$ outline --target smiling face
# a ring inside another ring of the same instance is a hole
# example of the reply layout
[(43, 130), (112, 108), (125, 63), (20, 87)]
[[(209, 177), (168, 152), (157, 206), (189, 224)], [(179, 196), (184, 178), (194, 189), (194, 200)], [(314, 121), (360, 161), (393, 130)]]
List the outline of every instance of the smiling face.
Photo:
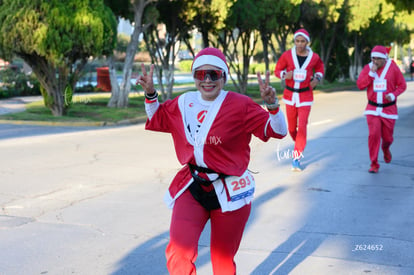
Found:
[[(220, 93), (224, 86), (224, 77), (219, 78), (215, 81), (211, 80), (211, 77), (207, 75), (204, 80), (201, 80), (194, 78), (196, 88), (200, 91), (203, 100), (210, 101), (211, 101), (215, 100)], [(210, 65), (204, 65), (197, 68), (196, 71), (201, 70), (221, 70), (218, 67)]]

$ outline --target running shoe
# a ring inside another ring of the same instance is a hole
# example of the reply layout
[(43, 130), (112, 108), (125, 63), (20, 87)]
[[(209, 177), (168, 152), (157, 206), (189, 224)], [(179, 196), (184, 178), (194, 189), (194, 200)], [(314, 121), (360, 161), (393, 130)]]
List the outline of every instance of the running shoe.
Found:
[(388, 148), (384, 150), (383, 149), (384, 155), (384, 159), (385, 163), (390, 163), (392, 159), (392, 155), (389, 148)]
[(371, 165), (370, 169), (367, 171), (370, 173), (378, 173), (379, 169), (379, 166), (377, 165), (373, 165), (375, 164)]
[(292, 171), (301, 171), (303, 170), (300, 164), (300, 163), (299, 159), (293, 159), (292, 164)]

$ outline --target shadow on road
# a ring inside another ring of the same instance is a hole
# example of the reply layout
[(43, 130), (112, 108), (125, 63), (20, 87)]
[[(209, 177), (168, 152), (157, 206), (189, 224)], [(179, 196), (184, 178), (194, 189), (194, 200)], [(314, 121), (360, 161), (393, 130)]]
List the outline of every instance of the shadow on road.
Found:
[[(408, 201), (414, 194), (414, 153), (405, 151), (414, 138), (414, 124), (411, 118), (414, 114), (413, 108), (402, 108), (400, 112), (400, 119), (396, 124), (394, 145), (390, 149), (395, 153), (392, 164), (386, 164), (382, 159), (382, 150), (379, 154), (381, 168), (379, 174), (371, 174), (367, 172), (370, 164), (367, 145), (368, 134), (365, 116), (338, 127), (309, 142), (304, 167), (319, 166), (316, 172), (306, 176), (300, 188), (307, 191), (309, 203), (312, 207), (308, 209), (302, 227), (294, 233), (285, 241), (272, 250), (266, 259), (250, 273), (255, 275), (268, 274), (289, 274), (310, 256), (339, 258), (351, 261), (362, 261), (383, 266), (412, 267), (408, 255), (401, 255), (401, 240), (413, 239), (409, 230), (395, 232), (395, 228), (408, 228), (413, 226), (412, 216), (414, 212), (409, 206), (401, 202)], [(362, 253), (355, 250), (356, 245), (368, 245), (387, 246), (387, 250), (375, 253)], [(315, 253), (324, 243), (329, 243), (335, 239), (335, 246), (340, 252), (322, 248), (321, 252)], [(375, 272), (368, 268), (363, 272)], [(342, 242), (343, 246), (338, 247), (337, 242)], [(315, 151), (316, 148), (323, 148), (323, 151)], [(315, 270), (307, 274), (317, 274)]]
[[(146, 274), (154, 274), (154, 263), (160, 263), (156, 268), (158, 274), (168, 274), (165, 262), (165, 250), (168, 242), (169, 232), (165, 232), (150, 239), (143, 244), (139, 246), (119, 262), (117, 270), (111, 274), (113, 275)], [(268, 200), (274, 199), (286, 189), (282, 187), (275, 187), (274, 189), (255, 199), (255, 206), (252, 210), (250, 219), (254, 219), (256, 210)], [(200, 246), (199, 249), (196, 265), (199, 267), (210, 263), (210, 257), (209, 248), (204, 246)], [(208, 221), (200, 239), (209, 238), (210, 234), (210, 224)], [(251, 224), (250, 220), (247, 226)]]
[[(412, 253), (407, 246), (407, 253), (401, 253), (408, 244), (404, 240), (414, 241), (410, 229), (414, 228), (414, 209), (407, 204), (414, 195), (414, 153), (406, 150), (411, 147), (414, 138), (413, 107), (400, 108), (400, 119), (396, 123), (394, 143), (391, 148), (394, 158), (392, 164), (384, 164), (381, 151), (379, 157), (381, 168), (378, 174), (368, 174), (369, 162), (367, 140), (368, 133), (365, 117), (358, 118), (309, 140), (304, 161), (305, 171), (298, 175), (300, 183), (295, 185), (282, 181), (272, 189), (255, 198), (246, 231), (253, 230), (261, 210), (272, 205), (269, 204), (288, 192), (300, 192), (309, 206), (301, 216), (299, 229), (293, 232), (285, 241), (279, 242), (252, 272), (247, 273), (243, 270), (239, 270), (240, 274), (288, 274), (310, 257), (329, 258), (381, 266), (385, 271), (388, 267), (414, 270), (409, 258)], [(119, 262), (113, 275), (138, 274), (154, 274), (154, 269), (159, 274), (168, 274), (165, 264), (165, 250), (168, 240), (168, 231), (151, 238), (128, 254)], [(385, 249), (380, 253), (363, 253), (353, 252), (354, 246), (360, 244), (369, 244), (382, 245)], [(196, 266), (200, 267), (210, 263), (209, 250), (208, 246), (200, 246)], [(208, 223), (200, 239), (208, 239), (209, 233)], [(287, 169), (285, 164), (271, 172), (277, 174), (279, 169)], [(276, 215), (285, 209), (274, 209)], [(374, 272), (368, 268), (363, 272)], [(275, 152), (269, 152), (273, 157)]]

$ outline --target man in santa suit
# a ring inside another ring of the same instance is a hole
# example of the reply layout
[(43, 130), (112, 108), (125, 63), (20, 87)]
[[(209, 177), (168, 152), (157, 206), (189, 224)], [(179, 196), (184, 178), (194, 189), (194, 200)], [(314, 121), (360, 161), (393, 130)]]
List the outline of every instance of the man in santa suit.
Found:
[(384, 155), (384, 161), (387, 163), (391, 162), (392, 156), (390, 151), (390, 147), (393, 141), (393, 133), (396, 119), (398, 119), (397, 101), (397, 97), (406, 90), (406, 82), (402, 73), (397, 65), (388, 56), (388, 49), (383, 46), (378, 45), (373, 48), (371, 52), (371, 62), (365, 65), (358, 78), (357, 85), (360, 90), (367, 89), (367, 95), (368, 103), (364, 113), (366, 117), (369, 131), (368, 144), (371, 163), (369, 170), (370, 173), (377, 173), (379, 169), (378, 156), (380, 144)]
[(305, 148), (307, 139), (307, 126), (309, 116), (313, 102), (313, 90), (321, 80), (324, 74), (324, 65), (318, 54), (314, 53), (308, 45), (310, 41), (309, 33), (304, 29), (299, 29), (294, 34), (294, 47), (290, 50), (284, 52), (277, 62), (274, 72), (275, 76), (285, 81), (285, 88), (283, 92), (283, 100), (286, 105), (286, 113), (287, 117), (289, 134), (295, 143), (293, 156), (292, 167), (292, 171), (301, 171), (300, 159), (304, 157), (303, 152)]
[(267, 111), (245, 95), (223, 90), (224, 85), (229, 75), (229, 69), (224, 54), (217, 48), (205, 48), (199, 52), (193, 61), (192, 72), (197, 90), (185, 93), (174, 99), (159, 104), (153, 82), (153, 64), (148, 73), (142, 64), (142, 72), (137, 81), (145, 91), (145, 103), (147, 115), (146, 129), (156, 131), (170, 133), (173, 139), (177, 157), (183, 167), (175, 176), (165, 196), (165, 202), (173, 209), (170, 228), (170, 240), (166, 250), (167, 266), (170, 274), (196, 274), (195, 262), (197, 255), (199, 237), (209, 219), (211, 224), (211, 259), (214, 274), (236, 274), (236, 266), (234, 261), (250, 211), (255, 187), (255, 180), (248, 170), (250, 155), (249, 143), (253, 135), (264, 141), (274, 138), (282, 138), (288, 133), (284, 116), (280, 110), (275, 91), (269, 84), (269, 72), (267, 72), (265, 82), (258, 76), (259, 85), (262, 98), (267, 105)]

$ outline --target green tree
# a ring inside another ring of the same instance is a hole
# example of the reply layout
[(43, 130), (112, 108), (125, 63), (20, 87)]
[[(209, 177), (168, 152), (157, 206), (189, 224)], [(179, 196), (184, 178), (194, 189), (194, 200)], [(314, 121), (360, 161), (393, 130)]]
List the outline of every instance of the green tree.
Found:
[(277, 58), (275, 47), (272, 43), (272, 35), (274, 35), (279, 45), (279, 53), (283, 53), (286, 49), (286, 43), (287, 37), (292, 31), (299, 18), (299, 5), (296, 5), (288, 0), (275, 1), (273, 0), (264, 0), (258, 2), (258, 13), (260, 17), (258, 29), (259, 29), (261, 39), (263, 47), (263, 53), (266, 70), (272, 70), (275, 68), (269, 68), (269, 54), (268, 49), (271, 47), (274, 57)]
[(347, 25), (349, 36), (349, 47), (352, 51), (350, 55), (350, 78), (355, 81), (364, 64), (368, 61), (370, 51), (374, 45), (379, 45), (390, 46), (392, 42), (405, 43), (409, 40), (409, 31), (407, 25), (399, 24), (397, 13), (395, 7), (384, 0), (361, 1), (359, 0), (350, 0), (350, 18)]
[(133, 31), (131, 35), (130, 40), (127, 46), (125, 59), (123, 68), (121, 84), (118, 86), (117, 73), (115, 67), (112, 53), (108, 56), (109, 70), (111, 82), (111, 97), (108, 103), (108, 107), (114, 107), (123, 108), (128, 107), (129, 99), (129, 95), (131, 88), (131, 81), (132, 71), (135, 55), (137, 51), (139, 42), (139, 38), (146, 28), (144, 25), (144, 13), (147, 7), (151, 4), (157, 2), (157, 0), (105, 0), (106, 5), (119, 17), (127, 18), (133, 22)]
[(407, 11), (410, 15), (414, 8), (414, 1), (412, 0), (387, 0), (387, 3), (391, 3), (395, 6), (396, 10), (401, 11)]
[(73, 0), (69, 1), (53, 0), (2, 0), (0, 4), (0, 50), (2, 57), (10, 60), (14, 55), (22, 58), (32, 69), (41, 84), (47, 106), (55, 116), (60, 116), (65, 114), (71, 103), (72, 92), (84, 66), (90, 56), (96, 56), (111, 53), (115, 45), (116, 39), (116, 20), (112, 12), (104, 5), (102, 0)]
[(241, 93), (245, 94), (247, 90), (248, 78), (250, 59), (254, 54), (256, 45), (258, 40), (258, 32), (256, 31), (259, 24), (260, 16), (259, 18), (258, 8), (254, 0), (239, 0), (230, 8), (229, 15), (225, 21), (225, 25), (218, 35), (218, 42), (222, 47), (230, 67), (237, 75), (237, 80), (236, 82), (230, 74), (230, 76), (237, 91)]
[[(144, 33), (144, 40), (151, 57), (152, 61), (155, 66), (155, 72), (162, 95), (164, 100), (171, 99), (174, 82), (175, 61), (179, 50), (181, 41), (188, 39), (188, 34), (191, 30), (186, 18), (185, 12), (188, 8), (188, 1), (176, 0), (159, 0), (153, 6), (155, 9), (150, 9), (145, 16), (149, 28)], [(164, 79), (166, 84), (166, 91), (164, 88)]]
[(325, 69), (325, 77), (328, 81), (332, 81), (344, 73), (339, 64), (335, 64), (331, 59), (340, 60), (338, 58), (345, 52), (346, 54), (346, 48), (341, 42), (344, 38), (348, 16), (348, 6), (349, 8), (348, 0), (321, 0), (317, 1), (304, 1), (301, 5), (301, 23), (306, 26), (311, 35), (312, 43), (312, 48), (318, 48), (317, 51), (324, 63)]
[(303, 0), (285, 0), (281, 1), (277, 1), (277, 6), (275, 7), (276, 11), (273, 16), (276, 18), (277, 22), (273, 34), (276, 39), (278, 46), (278, 51), (276, 48), (271, 42), (270, 46), (275, 57), (278, 58), (282, 53), (286, 51), (287, 47), (287, 40), (289, 36), (293, 34), (300, 26), (299, 22), (301, 9), (300, 8), (300, 4)]
[(187, 14), (189, 25), (196, 27), (201, 34), (203, 43), (202, 48), (208, 47), (211, 43), (210, 40), (213, 40), (213, 45), (217, 39), (214, 36), (218, 29), (222, 29), (224, 25), (224, 20), (227, 18), (230, 8), (233, 4), (234, 0), (194, 0), (192, 1), (188, 1), (188, 7)]
[(388, 47), (395, 44), (396, 45), (406, 43), (409, 41), (409, 32), (400, 26), (396, 24), (394, 18), (389, 18), (385, 20), (379, 14), (371, 20), (367, 28), (363, 30), (365, 34), (366, 33), (370, 33), (370, 36), (366, 36), (360, 39), (359, 40), (363, 46), (363, 63), (366, 63), (370, 61), (370, 52), (372, 48), (376, 45), (383, 45)]

